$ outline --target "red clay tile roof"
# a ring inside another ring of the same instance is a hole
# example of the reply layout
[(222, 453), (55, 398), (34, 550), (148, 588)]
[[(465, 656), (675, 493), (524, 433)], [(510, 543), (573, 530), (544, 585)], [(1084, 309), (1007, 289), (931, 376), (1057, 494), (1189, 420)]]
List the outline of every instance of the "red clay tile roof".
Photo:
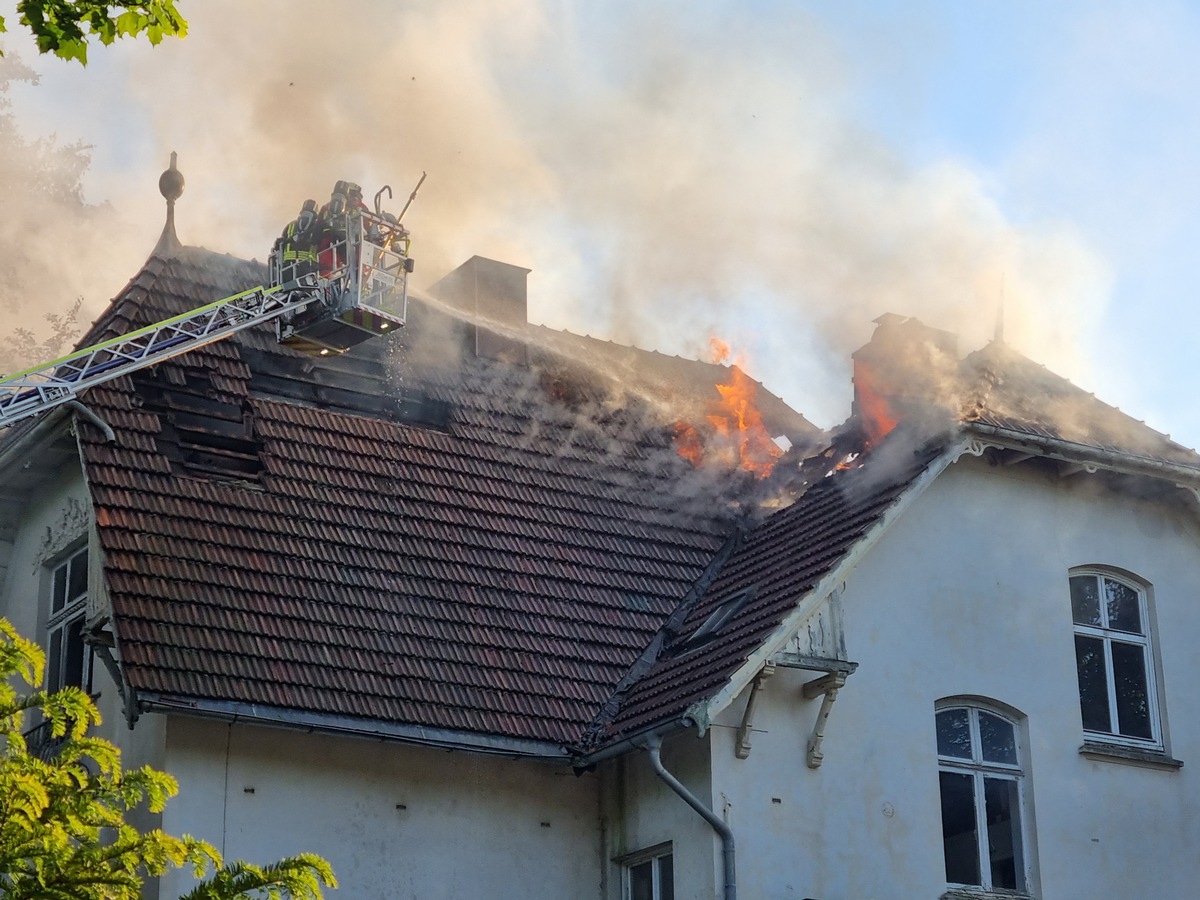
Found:
[[(661, 655), (645, 675), (630, 690), (618, 713), (608, 723), (593, 723), (591, 750), (683, 714), (692, 704), (712, 697), (801, 601), (872, 528), (937, 455), (942, 445), (913, 447), (912, 436), (898, 429), (887, 444), (860, 460), (860, 465), (819, 478), (793, 505), (775, 513), (744, 536), (713, 583), (689, 611), (674, 635), (667, 636)], [(743, 591), (750, 591), (745, 603), (712, 640), (697, 644), (689, 639), (723, 603)]]
[[(303, 358), (277, 345), (266, 326), (91, 390), (85, 400), (117, 433), (108, 445), (93, 427), (81, 427), (86, 476), (91, 489), (120, 656), (132, 688), (145, 695), (249, 704), (567, 744), (573, 743), (724, 540), (732, 522), (709, 473), (695, 471), (673, 451), (670, 429), (638, 400), (605, 391), (566, 404), (549, 393), (538, 365), (518, 367), (460, 352), (455, 323), (414, 304), (404, 332), (330, 361)], [(89, 337), (150, 322), (261, 283), (263, 266), (187, 247), (169, 259), (152, 258)]]
[[(527, 366), (477, 357), (460, 321), (414, 302), (404, 331), (325, 362), (279, 348), (269, 328), (255, 329), (91, 391), (86, 400), (116, 431), (113, 446), (85, 423), (81, 432), (120, 655), (132, 688), (142, 694), (202, 702), (254, 704), (346, 718), (555, 743), (586, 752), (683, 714), (693, 703), (714, 696), (796, 605), (874, 526), (935, 457), (936, 445), (902, 452), (903, 428), (855, 468), (817, 479), (799, 499), (732, 542), (753, 478), (689, 467), (672, 448), (669, 402), (688, 402), (689, 377), (718, 367), (632, 355), (637, 392), (614, 390), (613, 367), (630, 353), (559, 332), (549, 348), (530, 346)], [(1001, 346), (970, 356), (963, 366), (975, 385), (965, 421), (1195, 463), (1197, 457)], [(152, 258), (85, 341), (166, 317), (262, 282), (263, 266), (186, 247), (169, 259)], [(748, 602), (711, 642), (689, 647), (686, 639), (730, 596), (749, 588)], [(771, 415), (803, 437), (808, 422), (785, 407)], [(580, 348), (600, 355), (603, 378), (578, 361)], [(795, 454), (778, 466), (780, 478), (796, 477)], [(1091, 404), (1104, 409), (1088, 419), (1067, 415)], [(695, 397), (713, 392), (706, 373)]]

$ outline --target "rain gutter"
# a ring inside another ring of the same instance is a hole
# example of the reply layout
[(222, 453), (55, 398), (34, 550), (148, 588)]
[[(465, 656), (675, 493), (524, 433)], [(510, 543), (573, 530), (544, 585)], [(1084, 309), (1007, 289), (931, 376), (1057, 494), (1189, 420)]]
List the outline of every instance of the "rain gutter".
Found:
[(686, 717), (675, 718), (635, 733), (589, 754), (576, 757), (574, 764), (577, 772), (589, 769), (602, 762), (629, 752), (643, 749), (652, 741), (660, 741), (665, 735), (693, 727), (696, 723), (692, 718)]
[(230, 724), (243, 723), (301, 731), (399, 742), (451, 750), (459, 750), (564, 763), (570, 760), (564, 745), (551, 742), (482, 734), (408, 724), (307, 712), (290, 709), (229, 701), (178, 698), (152, 694), (139, 694), (139, 711), (177, 714), (220, 721)]
[(734, 836), (730, 827), (698, 798), (681, 782), (664, 767), (661, 758), (661, 737), (653, 736), (645, 744), (652, 767), (659, 778), (705, 820), (721, 838), (722, 846), (724, 876), (725, 882), (723, 900), (736, 900), (736, 873)]
[(1200, 468), (1180, 464), (1145, 456), (1119, 452), (1051, 437), (1036, 435), (981, 423), (968, 423), (967, 428), (971, 432), (996, 438), (1023, 447), (1036, 447), (1072, 462), (1083, 461), (1117, 471), (1177, 479), (1187, 482), (1193, 488), (1200, 484)]

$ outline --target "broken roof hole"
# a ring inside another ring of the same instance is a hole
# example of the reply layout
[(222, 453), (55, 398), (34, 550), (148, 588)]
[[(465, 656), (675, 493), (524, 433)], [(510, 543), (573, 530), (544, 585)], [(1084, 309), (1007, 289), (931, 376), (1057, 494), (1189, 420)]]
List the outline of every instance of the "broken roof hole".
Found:
[(160, 430), (154, 437), (158, 450), (172, 465), (191, 475), (221, 480), (258, 481), (262, 471), (261, 445), (254, 433), (253, 415), (249, 405), (242, 401), (214, 399), (220, 395), (214, 390), (210, 372), (161, 366), (136, 373), (132, 378), (143, 410), (158, 415)]
[(755, 589), (751, 587), (737, 592), (721, 602), (718, 606), (692, 635), (686, 639), (683, 645), (684, 649), (690, 649), (706, 642), (715, 637), (726, 624), (737, 614), (754, 595)]

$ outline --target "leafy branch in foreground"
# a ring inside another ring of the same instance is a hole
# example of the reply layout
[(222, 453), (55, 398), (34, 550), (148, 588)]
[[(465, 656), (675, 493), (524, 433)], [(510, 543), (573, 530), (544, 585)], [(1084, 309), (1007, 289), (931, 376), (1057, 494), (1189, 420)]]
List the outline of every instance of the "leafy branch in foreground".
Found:
[[(240, 861), (225, 866), (213, 845), (189, 836), (173, 837), (158, 829), (143, 831), (125, 821), (135, 808), (160, 813), (179, 788), (173, 776), (147, 767), (124, 771), (117, 746), (87, 733), (101, 718), (91, 698), (76, 686), (53, 692), (18, 689), (20, 682), (31, 689), (42, 683), (45, 656), (37, 645), (21, 637), (7, 620), (0, 619), (0, 854), (0, 898), (20, 900), (138, 900), (145, 879), (188, 866), (199, 879), (212, 868), (215, 872), (188, 894), (185, 900), (320, 900), (323, 886), (337, 886), (329, 863), (313, 854), (303, 854), (261, 867)], [(30, 747), (23, 728), (28, 712), (40, 712), (50, 742)]]
[[(41, 53), (51, 53), (63, 59), (74, 59), (86, 66), (88, 44), (93, 38), (107, 46), (119, 37), (136, 37), (144, 35), (153, 46), (159, 44), (164, 37), (186, 37), (188, 24), (178, 11), (174, 0), (34, 0), (18, 0), (16, 7), (20, 23), (31, 30)], [(4, 16), (0, 16), (0, 33), (6, 31)]]

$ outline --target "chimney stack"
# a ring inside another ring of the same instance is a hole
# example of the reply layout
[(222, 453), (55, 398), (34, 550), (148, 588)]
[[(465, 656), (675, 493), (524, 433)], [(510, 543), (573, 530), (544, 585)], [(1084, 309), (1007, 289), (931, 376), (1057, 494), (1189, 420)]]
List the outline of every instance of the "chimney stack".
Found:
[(474, 256), (430, 287), (430, 293), (457, 309), (467, 314), (470, 332), (478, 356), (525, 364), (528, 360), (527, 345), (512, 333), (521, 331), (527, 323), (527, 278), (529, 269), (478, 256)]
[(953, 333), (930, 327), (919, 320), (890, 313), (886, 313), (875, 320), (877, 327), (870, 341), (852, 354), (853, 364), (854, 400), (852, 412), (860, 421), (870, 443), (876, 445), (893, 427), (902, 422), (917, 420), (929, 423), (953, 413), (956, 396), (958, 364), (957, 337)]

